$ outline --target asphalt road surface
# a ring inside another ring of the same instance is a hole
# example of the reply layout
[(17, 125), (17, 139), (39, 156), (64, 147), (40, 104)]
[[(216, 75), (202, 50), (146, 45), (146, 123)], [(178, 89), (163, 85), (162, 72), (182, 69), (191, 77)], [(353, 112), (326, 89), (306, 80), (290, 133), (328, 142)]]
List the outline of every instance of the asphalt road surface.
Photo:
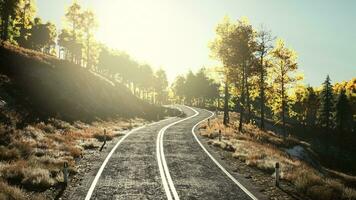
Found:
[(209, 149), (204, 142), (201, 142), (197, 133), (197, 125), (213, 115), (210, 111), (182, 106), (177, 107), (187, 114), (184, 118), (172, 118), (168, 119), (136, 129), (130, 132), (118, 142), (107, 156), (105, 160), (95, 172), (93, 176), (88, 176), (88, 180), (89, 184), (84, 188), (79, 189), (75, 197), (82, 199), (140, 199), (211, 199), (215, 200), (222, 199), (265, 199), (258, 193), (257, 189), (252, 186), (237, 173), (232, 171), (229, 166), (225, 166), (223, 161), (212, 152)]

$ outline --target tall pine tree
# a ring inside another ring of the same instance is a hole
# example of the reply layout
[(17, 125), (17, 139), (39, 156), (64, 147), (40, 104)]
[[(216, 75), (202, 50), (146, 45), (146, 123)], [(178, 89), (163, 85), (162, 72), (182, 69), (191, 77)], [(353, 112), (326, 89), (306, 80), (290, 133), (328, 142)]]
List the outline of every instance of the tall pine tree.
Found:
[(339, 130), (341, 132), (351, 132), (353, 127), (352, 128), (353, 124), (352, 110), (347, 97), (345, 93), (346, 93), (344, 89), (342, 89), (338, 97), (335, 108), (336, 108), (335, 120), (336, 124), (335, 123), (337, 130)]
[(333, 118), (334, 104), (334, 100), (333, 89), (331, 83), (331, 81), (329, 75), (327, 75), (327, 77), (324, 83), (323, 84), (323, 88), (321, 92), (320, 101), (320, 105), (319, 114), (318, 119), (319, 117), (319, 123), (321, 127), (328, 129), (332, 128), (333, 124)]

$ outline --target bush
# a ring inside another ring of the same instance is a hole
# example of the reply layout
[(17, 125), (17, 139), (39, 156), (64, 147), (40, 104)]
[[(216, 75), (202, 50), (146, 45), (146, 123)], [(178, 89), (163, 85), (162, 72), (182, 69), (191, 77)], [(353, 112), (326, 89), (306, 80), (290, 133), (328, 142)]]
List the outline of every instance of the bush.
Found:
[(47, 133), (55, 133), (56, 130), (55, 127), (50, 124), (45, 124), (44, 122), (40, 122), (42, 123), (37, 124), (37, 127), (42, 130), (46, 132)]
[(294, 183), (297, 189), (302, 192), (305, 193), (307, 192), (308, 188), (310, 188), (313, 186), (323, 185), (322, 184), (322, 179), (312, 171), (308, 169), (304, 168), (302, 168), (295, 173), (294, 178), (295, 178)]
[(25, 187), (30, 189), (33, 190), (39, 191), (43, 191), (49, 188), (55, 184), (55, 182), (53, 178), (52, 180), (50, 173), (47, 169), (35, 168), (27, 168), (25, 169), (24, 170), (24, 178), (21, 182)]
[(17, 140), (13, 142), (10, 146), (14, 148), (17, 148), (23, 158), (27, 158), (31, 155), (33, 151), (32, 142), (27, 141), (23, 140)]
[(16, 187), (8, 185), (6, 182), (0, 180), (0, 199), (3, 200), (26, 200), (24, 192), (20, 189)]
[(18, 150), (14, 148), (9, 149), (3, 146), (0, 146), (0, 162), (1, 160), (4, 161), (9, 161), (19, 159), (21, 155), (20, 154), (19, 150)]
[(43, 191), (49, 188), (55, 184), (55, 181), (51, 176), (50, 172), (46, 169), (44, 169), (36, 167), (29, 166), (27, 162), (25, 161), (18, 161), (18, 162), (4, 166), (0, 171), (1, 177), (7, 180), (12, 183), (16, 184), (20, 184), (20, 183), (26, 188), (35, 191)]
[(343, 192), (343, 198), (347, 200), (356, 200), (356, 190), (354, 189), (349, 188), (345, 188)]
[(94, 135), (94, 139), (95, 137), (98, 141), (103, 142), (104, 142), (105, 138), (106, 140), (107, 141), (111, 141), (113, 139), (112, 135), (108, 134), (100, 133), (95, 133)]
[(75, 146), (72, 146), (68, 144), (64, 144), (64, 145), (61, 149), (69, 154), (66, 155), (69, 155), (73, 157), (74, 158), (78, 158), (82, 156), (82, 150), (79, 148)]
[(88, 150), (100, 148), (98, 146), (92, 143), (86, 143), (82, 145), (84, 149)]
[(68, 131), (72, 129), (73, 127), (70, 123), (60, 120), (53, 118), (52, 118), (48, 121), (53, 125), (49, 125), (51, 126), (57, 128), (55, 129), (60, 129), (66, 131)]

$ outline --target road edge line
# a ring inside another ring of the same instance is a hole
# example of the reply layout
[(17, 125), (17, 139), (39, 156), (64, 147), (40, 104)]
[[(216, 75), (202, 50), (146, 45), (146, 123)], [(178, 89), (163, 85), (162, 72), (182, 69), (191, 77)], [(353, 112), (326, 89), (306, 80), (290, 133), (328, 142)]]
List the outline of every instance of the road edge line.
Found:
[[(210, 111), (206, 110), (212, 114), (208, 117), (200, 121), (196, 124), (194, 125), (192, 129), (192, 133), (194, 137), (198, 143), (204, 151), (211, 159), (226, 175), (242, 190), (252, 199), (254, 200), (258, 200), (258, 198), (256, 197), (246, 188), (238, 181), (222, 166), (209, 152), (203, 145), (198, 138), (195, 133), (195, 130), (197, 126), (206, 120), (214, 116), (214, 113)], [(200, 113), (199, 112), (192, 108), (188, 106), (185, 107), (189, 108), (198, 113)]]
[(90, 200), (91, 197), (97, 183), (105, 167), (112, 155), (116, 150), (121, 143), (131, 134), (135, 132), (148, 126), (154, 125), (158, 123), (170, 120), (173, 118), (170, 118), (144, 125), (140, 127), (133, 129), (127, 133), (117, 142), (110, 152), (106, 157), (104, 161), (98, 171), (88, 191), (86, 195), (85, 200)]
[[(193, 118), (199, 114), (198, 112), (194, 112), (196, 113), (193, 115), (180, 120), (167, 125), (160, 130), (158, 135), (157, 138), (157, 144), (156, 142), (157, 148), (157, 159), (160, 171), (160, 172), (162, 183), (165, 188), (165, 183), (166, 185), (168, 181), (168, 184), (170, 191), (165, 189), (166, 194), (168, 199), (172, 198), (170, 193), (168, 194), (167, 192), (172, 192), (175, 200), (179, 200), (179, 197), (174, 185), (173, 181), (169, 172), (169, 170), (165, 157), (164, 152), (163, 141), (163, 137), (166, 130), (172, 126), (187, 120)], [(162, 169), (163, 167), (163, 171), (161, 171)], [(159, 166), (162, 165), (164, 166)]]

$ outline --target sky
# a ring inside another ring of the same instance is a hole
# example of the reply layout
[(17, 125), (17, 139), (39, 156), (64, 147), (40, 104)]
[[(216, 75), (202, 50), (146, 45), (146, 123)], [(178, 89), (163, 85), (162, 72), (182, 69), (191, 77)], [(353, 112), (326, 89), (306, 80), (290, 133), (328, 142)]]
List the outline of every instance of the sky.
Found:
[[(305, 74), (305, 83), (314, 86), (320, 85), (328, 73), (333, 82), (353, 79), (356, 75), (356, 1), (352, 0), (337, 1), (333, 0), (271, 0), (267, 1), (263, 0), (78, 0), (84, 7), (91, 9), (95, 12), (98, 19), (99, 25), (96, 35), (97, 39), (110, 47), (127, 52), (135, 59), (141, 63), (146, 63), (157, 69), (162, 68), (166, 71), (170, 82), (178, 75), (191, 71), (198, 71), (202, 66), (211, 67), (219, 64), (210, 57), (209, 42), (215, 38), (215, 27), (227, 14), (232, 20), (236, 20), (243, 16), (248, 17), (251, 24), (257, 28), (262, 25), (271, 31), (274, 36), (284, 39), (288, 47), (297, 51), (298, 55), (299, 70)], [(64, 12), (73, 0), (37, 0), (38, 14), (42, 18), (53, 22), (59, 27), (63, 27)]]

